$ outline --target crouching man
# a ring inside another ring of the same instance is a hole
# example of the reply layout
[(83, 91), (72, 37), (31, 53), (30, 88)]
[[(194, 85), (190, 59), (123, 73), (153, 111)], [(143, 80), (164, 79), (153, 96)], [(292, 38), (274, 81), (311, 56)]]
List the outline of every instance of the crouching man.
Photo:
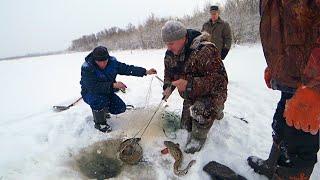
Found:
[(114, 114), (119, 114), (125, 112), (126, 106), (124, 102), (115, 93), (118, 89), (123, 90), (127, 88), (125, 84), (121, 82), (116, 82), (116, 77), (119, 73), (121, 75), (136, 76), (141, 77), (146, 75), (157, 74), (155, 69), (146, 70), (145, 68), (125, 64), (117, 61), (115, 57), (109, 55), (107, 48), (102, 46), (98, 46), (86, 57), (84, 62), (81, 68), (81, 93), (84, 101), (89, 104), (92, 110), (95, 126), (95, 128), (103, 132), (109, 132), (113, 129), (107, 124), (107, 117), (110, 116), (109, 113)]
[(190, 29), (186, 29), (182, 23), (177, 21), (168, 21), (162, 28), (162, 37), (167, 47), (167, 49), (164, 60), (165, 69), (164, 72), (164, 80), (163, 95), (168, 98), (176, 86), (180, 95), (184, 100), (181, 121), (181, 128), (186, 129), (189, 133), (188, 139), (184, 151), (187, 153), (193, 153), (199, 151), (202, 147), (206, 140), (208, 131), (210, 130), (214, 120), (223, 118), (223, 112), (224, 106), (227, 96), (227, 88), (228, 80), (224, 65), (221, 59), (219, 51), (213, 43), (209, 42), (209, 34)]

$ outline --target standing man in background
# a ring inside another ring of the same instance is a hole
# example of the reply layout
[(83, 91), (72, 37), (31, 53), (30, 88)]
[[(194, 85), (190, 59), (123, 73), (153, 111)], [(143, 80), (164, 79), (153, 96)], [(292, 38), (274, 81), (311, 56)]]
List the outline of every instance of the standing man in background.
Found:
[(215, 44), (219, 51), (221, 56), (221, 59), (224, 60), (228, 53), (231, 47), (232, 36), (231, 35), (231, 30), (229, 24), (221, 19), (219, 16), (220, 15), (220, 11), (218, 6), (211, 6), (210, 8), (210, 12), (211, 16), (210, 20), (203, 24), (202, 31), (207, 31), (210, 35), (210, 41)]
[(281, 91), (281, 97), (274, 115), (272, 124), (273, 132), (273, 142), (268, 159), (266, 161), (254, 156), (248, 157), (248, 164), (257, 172), (266, 176), (270, 179), (295, 179), (300, 180), (309, 179), (313, 171), (314, 166), (317, 161), (317, 153), (319, 149), (320, 107), (320, 0), (278, 1), (280, 0), (260, 0), (260, 12), (261, 16), (260, 33), (262, 45), (267, 64), (265, 71), (265, 81), (267, 86), (272, 89)]

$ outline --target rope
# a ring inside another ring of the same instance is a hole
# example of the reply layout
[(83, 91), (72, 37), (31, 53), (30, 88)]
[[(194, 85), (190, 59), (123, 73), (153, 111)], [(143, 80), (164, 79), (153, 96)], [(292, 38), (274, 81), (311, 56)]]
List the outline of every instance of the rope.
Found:
[[(163, 103), (167, 101), (163, 100), (161, 100), (159, 104), (155, 110), (153, 114), (145, 127), (143, 127), (132, 137), (134, 138), (131, 138), (130, 142), (126, 145), (120, 150), (120, 154), (122, 153), (125, 148), (129, 145), (132, 145), (134, 140), (135, 140), (135, 138), (143, 129), (143, 131), (140, 136), (140, 140), (144, 134), (152, 121), (154, 117), (159, 110)], [(151, 91), (151, 87), (153, 79), (153, 76), (150, 82), (146, 98), (146, 103), (145, 105), (146, 107), (150, 99)], [(162, 81), (158, 76), (154, 76), (162, 83), (163, 83), (163, 79)], [(133, 150), (132, 154), (135, 153), (136, 149), (134, 149), (134, 152)]]
[(160, 108), (164, 101), (161, 101), (155, 111), (152, 116), (148, 122), (148, 123), (144, 129), (140, 137), (141, 139), (146, 130), (149, 126), (154, 117)]
[[(154, 117), (160, 108), (164, 101), (162, 99), (154, 113), (148, 122), (146, 126), (146, 127), (140, 129), (133, 137), (134, 138), (131, 138), (130, 142), (119, 151), (122, 152), (127, 146), (132, 144), (136, 136), (140, 133), (142, 129), (144, 129), (140, 137), (140, 140), (144, 134), (146, 130), (149, 126)], [(134, 149), (133, 154), (135, 151)]]
[(148, 105), (150, 100), (152, 89), (152, 82), (154, 77), (152, 76), (151, 80), (150, 81), (147, 93), (145, 101), (145, 105), (144, 107), (145, 109)]
[[(141, 139), (146, 130), (149, 126), (154, 117), (159, 110), (164, 101), (162, 99), (161, 102), (160, 102), (152, 116), (148, 122), (141, 135), (140, 137)], [(152, 83), (153, 77), (152, 77), (149, 87), (149, 89), (150, 91), (148, 92), (151, 92), (151, 87)], [(155, 77), (161, 82), (163, 82), (161, 83), (165, 82), (156, 75)], [(141, 128), (138, 132), (138, 133), (135, 134), (134, 138), (137, 136), (142, 129)], [(148, 94), (147, 95), (148, 97)]]
[[(156, 109), (148, 122), (146, 126), (141, 128), (133, 137), (128, 145), (132, 143), (135, 137), (143, 130), (142, 134), (140, 136), (141, 139), (142, 137), (146, 131), (153, 119), (156, 114), (159, 110), (162, 105), (165, 101), (161, 100), (161, 101), (158, 105)], [(153, 76), (152, 78), (149, 85), (146, 101), (146, 105), (147, 104), (147, 100), (149, 101), (150, 96), (151, 92), (151, 87), (153, 79)], [(159, 81), (163, 83), (163, 79), (162, 81), (158, 76), (155, 76)], [(121, 151), (124, 149), (125, 149), (126, 146), (125, 146)]]

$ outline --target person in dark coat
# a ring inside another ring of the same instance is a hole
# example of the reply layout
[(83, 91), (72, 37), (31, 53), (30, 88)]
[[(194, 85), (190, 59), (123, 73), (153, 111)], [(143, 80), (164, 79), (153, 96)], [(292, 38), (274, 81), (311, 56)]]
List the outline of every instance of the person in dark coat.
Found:
[(201, 31), (203, 32), (204, 31), (209, 33), (210, 35), (210, 41), (215, 44), (219, 51), (221, 56), (221, 58), (223, 61), (226, 57), (231, 47), (232, 39), (231, 33), (231, 29), (229, 25), (226, 21), (222, 20), (220, 16), (220, 11), (218, 6), (211, 6), (210, 9), (210, 13), (211, 17), (208, 21), (204, 23)]
[(114, 57), (109, 55), (107, 48), (102, 46), (98, 46), (86, 57), (84, 62), (81, 68), (81, 94), (85, 102), (91, 107), (95, 124), (95, 128), (103, 132), (111, 132), (111, 127), (107, 123), (106, 119), (109, 112), (112, 114), (119, 114), (125, 112), (126, 108), (125, 104), (120, 97), (114, 93), (118, 90), (124, 90), (127, 88), (125, 84), (121, 82), (116, 82), (116, 77), (118, 74), (121, 75), (136, 76), (140, 77), (157, 73), (154, 68), (147, 70), (144, 68), (126, 64), (120, 62)]

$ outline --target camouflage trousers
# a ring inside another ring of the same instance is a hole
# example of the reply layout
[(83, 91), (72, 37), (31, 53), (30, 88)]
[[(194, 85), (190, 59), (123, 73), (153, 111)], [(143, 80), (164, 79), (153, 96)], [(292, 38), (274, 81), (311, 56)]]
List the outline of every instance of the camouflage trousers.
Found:
[(211, 127), (214, 121), (214, 120), (218, 120), (223, 118), (223, 113), (224, 105), (207, 107), (206, 106), (201, 100), (193, 102), (188, 100), (184, 100), (183, 105), (183, 107), (181, 119), (181, 129), (185, 129), (189, 132), (190, 132), (203, 129), (204, 131), (208, 131)]

